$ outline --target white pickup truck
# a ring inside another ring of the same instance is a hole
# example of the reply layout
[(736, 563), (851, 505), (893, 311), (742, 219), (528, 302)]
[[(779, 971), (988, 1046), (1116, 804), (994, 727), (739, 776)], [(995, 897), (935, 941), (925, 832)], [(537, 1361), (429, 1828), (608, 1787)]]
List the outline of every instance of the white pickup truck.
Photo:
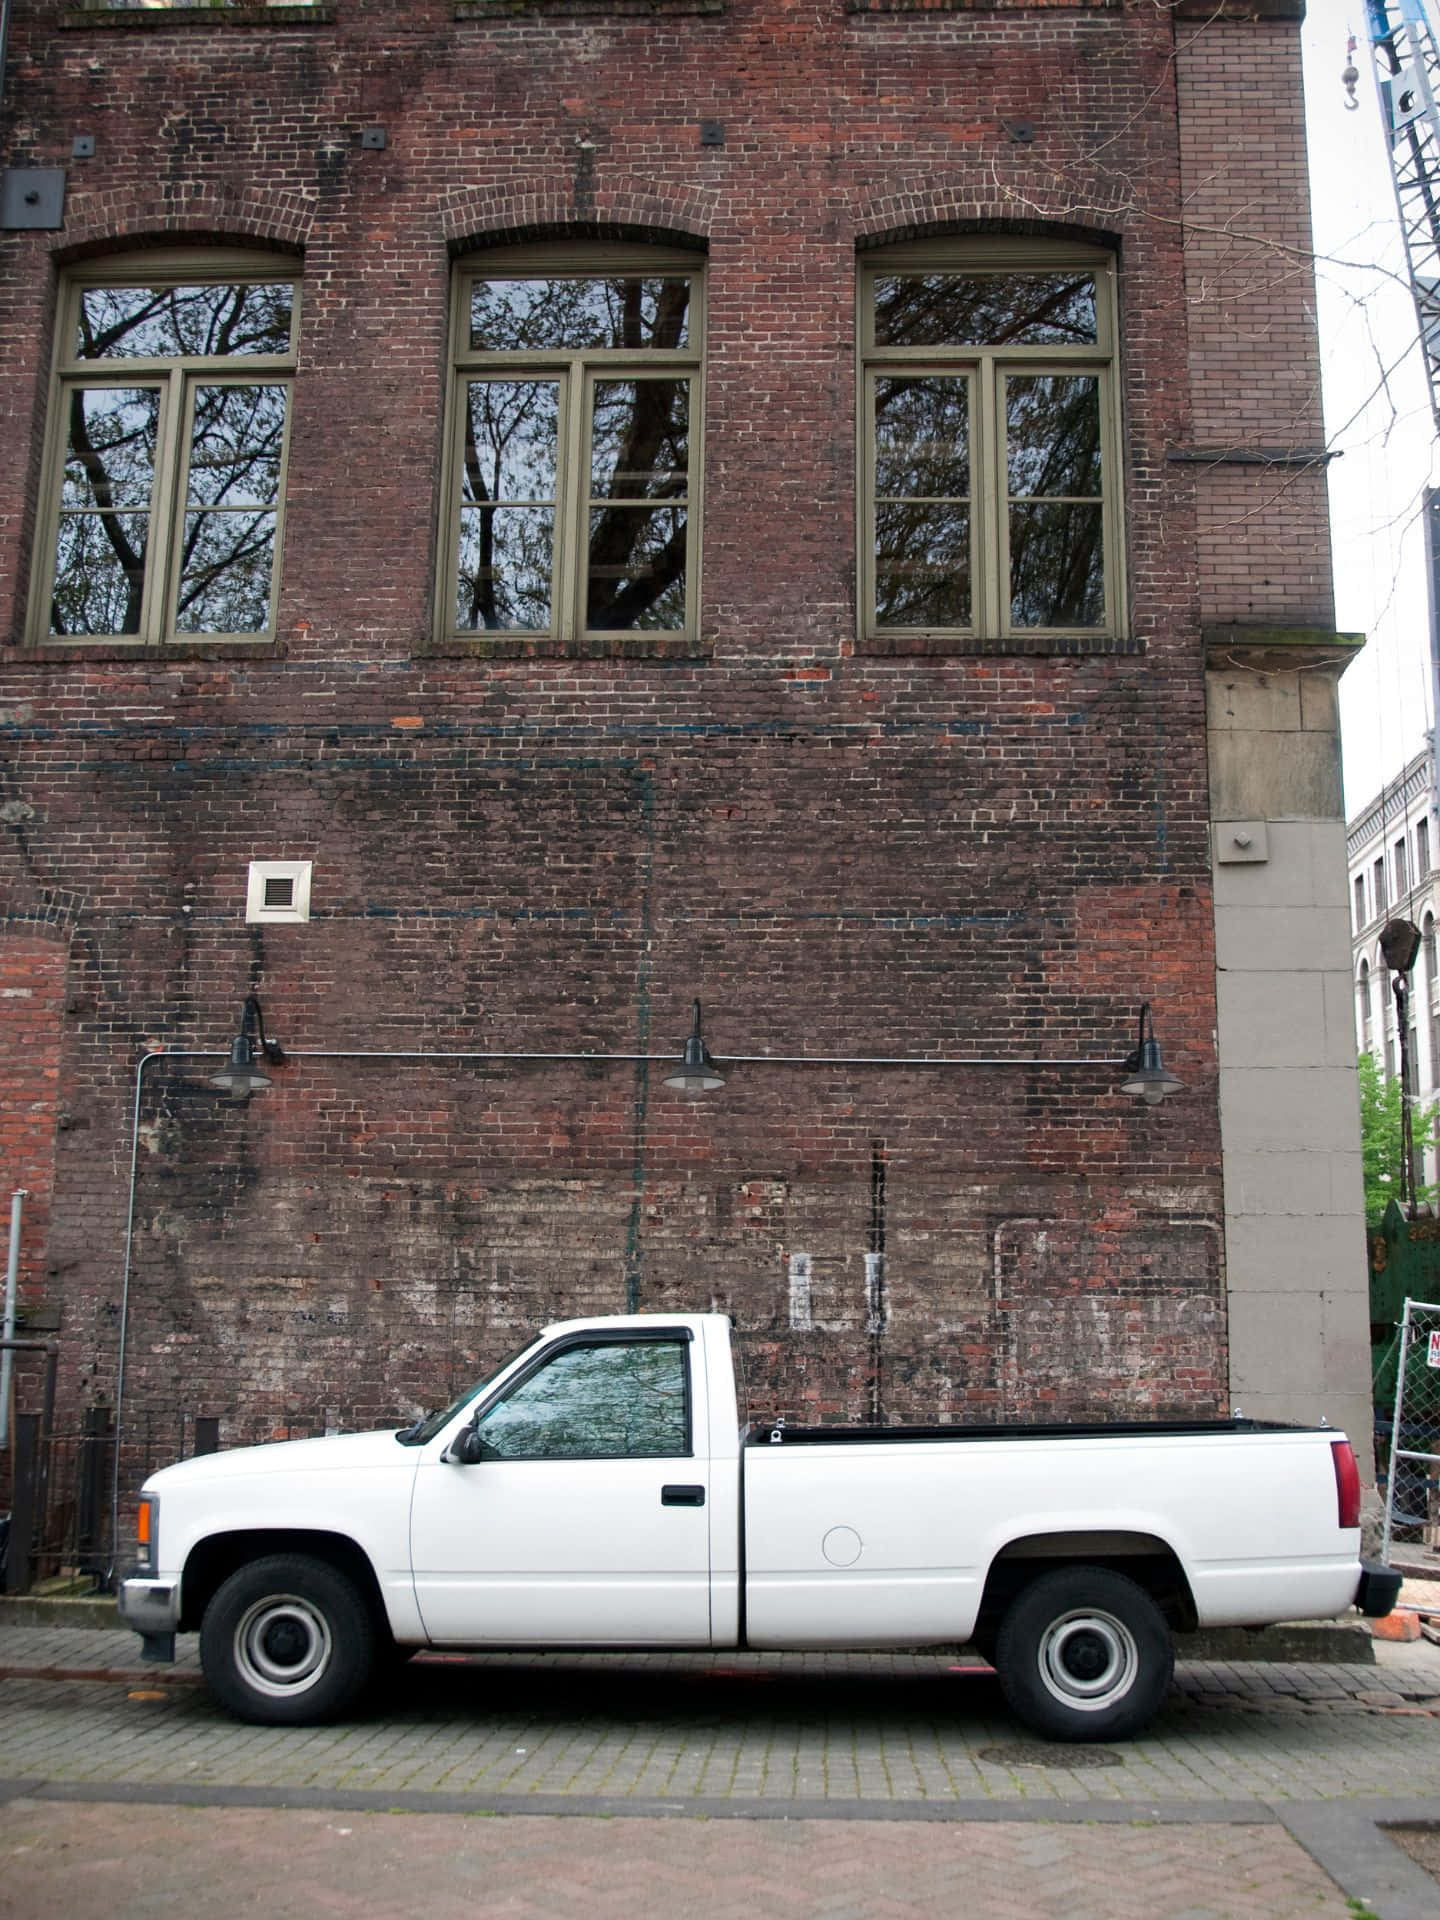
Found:
[(246, 1721), (300, 1725), (344, 1712), (376, 1672), (420, 1649), (813, 1649), (910, 1647), (971, 1641), (995, 1666), (1012, 1710), (1049, 1737), (1092, 1740), (1132, 1735), (1157, 1711), (1171, 1679), (1173, 1631), (1391, 1609), (1400, 1578), (1360, 1561), (1359, 1478), (1349, 1441), (1332, 1431), (1232, 1421), (1070, 1426), (836, 1428), (740, 1427), (728, 1318), (706, 1314), (589, 1319), (556, 1324), (451, 1406), (405, 1428), (247, 1448), (193, 1459), (155, 1473), (141, 1491), (136, 1571), (120, 1585), (119, 1607), (153, 1659), (173, 1659), (175, 1631), (200, 1630), (203, 1670), (219, 1701)]

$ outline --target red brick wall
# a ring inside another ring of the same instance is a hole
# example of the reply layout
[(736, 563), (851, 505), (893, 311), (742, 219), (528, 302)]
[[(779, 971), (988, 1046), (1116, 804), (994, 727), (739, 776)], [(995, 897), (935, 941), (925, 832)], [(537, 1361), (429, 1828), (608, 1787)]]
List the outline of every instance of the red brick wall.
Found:
[[(1295, 75), (1294, 22), (1235, 18), (1195, 5), (1178, 30), (1177, 79), (1186, 210), (1186, 279), (1194, 442), (1219, 456), (1196, 469), (1202, 617), (1218, 622), (1333, 625), (1334, 614), (1323, 462), (1313, 457), (1325, 442), (1320, 407), (1303, 103)], [(1255, 464), (1264, 453), (1289, 455), (1283, 464)]]
[(47, 932), (0, 923), (0, 1249), (0, 1261), (8, 1259), (12, 1198), (16, 1189), (24, 1189), (17, 1297), (24, 1335), (24, 1313), (49, 1293), (43, 1266), (52, 1220), (62, 1021), (67, 961), (66, 943)]
[[(0, 420), (0, 700), (10, 781), (32, 814), (0, 852), (0, 881), (18, 900), (66, 898), (75, 918), (61, 1089), (68, 1110), (50, 1241), (72, 1390), (103, 1399), (113, 1383), (133, 1068), (145, 1044), (224, 1049), (248, 988), (292, 1049), (679, 1049), (698, 992), (716, 1053), (1121, 1055), (1145, 996), (1188, 1094), (1152, 1111), (1119, 1099), (1112, 1069), (735, 1067), (724, 1093), (692, 1106), (631, 1065), (510, 1068), (297, 1060), (244, 1110), (219, 1103), (185, 1062), (149, 1068), (142, 1123), (130, 1353), (133, 1405), (221, 1414), (227, 1439), (430, 1404), (544, 1316), (641, 1306), (730, 1307), (752, 1337), (751, 1396), (762, 1406), (894, 1417), (1215, 1405), (1225, 1380), (1202, 677), (1192, 468), (1167, 457), (1193, 438), (1170, 16), (1155, 7), (884, 11), (739, 0), (722, 13), (547, 7), (458, 22), (444, 0), (342, 0), (325, 26), (67, 25), (63, 8), (15, 7), (13, 158), (60, 163), (76, 130), (97, 135), (97, 159), (71, 165), (65, 230), (5, 240)], [(1091, 656), (866, 659), (854, 646), (856, 245), (975, 221), (1112, 237), (1120, 249), (1130, 641)], [(450, 251), (496, 235), (579, 229), (689, 237), (709, 250), (702, 649), (691, 661), (429, 658)], [(290, 467), (279, 651), (255, 658), (35, 660), (19, 645), (56, 265), (87, 250), (183, 236), (303, 247), (306, 299)], [(314, 919), (303, 927), (244, 926), (245, 863), (257, 856), (315, 861)], [(786, 1258), (813, 1255), (813, 1329), (791, 1330)], [(868, 1333), (864, 1254), (884, 1235), (884, 1328)], [(1276, 603), (1310, 604), (1309, 579), (1285, 570)], [(700, 119), (725, 121), (724, 148), (699, 147)], [(359, 151), (366, 124), (386, 126), (384, 153)]]

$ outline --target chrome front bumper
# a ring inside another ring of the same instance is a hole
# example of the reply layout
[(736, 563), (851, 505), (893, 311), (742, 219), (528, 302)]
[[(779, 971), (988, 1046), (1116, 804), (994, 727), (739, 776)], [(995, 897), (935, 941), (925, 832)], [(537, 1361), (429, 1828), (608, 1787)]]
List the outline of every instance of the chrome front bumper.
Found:
[(120, 1582), (117, 1598), (118, 1611), (127, 1624), (141, 1637), (143, 1645), (142, 1658), (158, 1663), (173, 1662), (175, 1655), (174, 1643), (179, 1614), (178, 1588), (175, 1582), (133, 1577)]

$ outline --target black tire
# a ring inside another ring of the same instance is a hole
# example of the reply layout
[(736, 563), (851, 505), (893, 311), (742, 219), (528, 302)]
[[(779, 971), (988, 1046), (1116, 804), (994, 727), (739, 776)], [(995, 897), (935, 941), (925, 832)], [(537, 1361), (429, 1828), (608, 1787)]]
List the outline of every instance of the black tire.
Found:
[(1151, 1596), (1128, 1577), (1103, 1568), (1076, 1564), (1042, 1575), (1019, 1593), (1002, 1620), (994, 1660), (1006, 1700), (1022, 1722), (1049, 1738), (1070, 1741), (1116, 1740), (1130, 1737), (1149, 1723), (1167, 1695), (1173, 1672), (1173, 1647), (1167, 1623)]
[(270, 1725), (305, 1725), (335, 1717), (352, 1705), (369, 1681), (375, 1659), (377, 1635), (370, 1611), (352, 1580), (326, 1562), (299, 1555), (275, 1555), (242, 1566), (221, 1585), (204, 1613), (200, 1637), (201, 1662), (211, 1691), (232, 1714), (246, 1722)]

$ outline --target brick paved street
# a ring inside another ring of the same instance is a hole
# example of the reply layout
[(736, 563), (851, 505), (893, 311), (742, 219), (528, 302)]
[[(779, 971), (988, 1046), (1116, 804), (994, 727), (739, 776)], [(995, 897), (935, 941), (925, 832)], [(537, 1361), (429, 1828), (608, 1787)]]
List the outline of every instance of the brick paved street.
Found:
[(1228, 1920), (1228, 1916), (1345, 1915), (1352, 1894), (1386, 1920), (1440, 1916), (1440, 1888), (1376, 1829), (1375, 1818), (1440, 1816), (1440, 1652), (1426, 1645), (1381, 1648), (1378, 1666), (1183, 1663), (1171, 1701), (1145, 1738), (1112, 1748), (1039, 1744), (1008, 1716), (993, 1675), (972, 1660), (927, 1656), (424, 1657), (405, 1670), (391, 1697), (341, 1726), (291, 1731), (243, 1727), (223, 1716), (200, 1684), (193, 1638), (175, 1668), (141, 1667), (132, 1634), (0, 1626), (0, 1793), (4, 1798), (0, 1914), (41, 1920), (103, 1902), (108, 1914), (333, 1913), (373, 1916), (471, 1911), (481, 1888), (487, 1909), (522, 1915), (685, 1907), (694, 1914), (873, 1915), (955, 1911), (1079, 1920)]
[[(1440, 1796), (1440, 1659), (1429, 1647), (1388, 1649), (1384, 1667), (1199, 1663), (1181, 1666), (1175, 1696), (1145, 1738), (1112, 1747), (1076, 1749), (1037, 1743), (1008, 1715), (992, 1674), (974, 1661), (924, 1656), (426, 1656), (403, 1671), (390, 1700), (341, 1725), (296, 1731), (242, 1727), (221, 1714), (199, 1683), (193, 1638), (176, 1669), (139, 1667), (132, 1634), (0, 1629), (5, 1777), (92, 1784), (114, 1781), (455, 1793), (492, 1800), (541, 1795), (623, 1801), (1103, 1802), (1306, 1801), (1354, 1796)], [(25, 1678), (25, 1669), (69, 1674), (114, 1672), (129, 1680)]]
[(364, 1915), (377, 1920), (437, 1920), (479, 1914), (632, 1920), (636, 1915), (694, 1913), (746, 1920), (822, 1915), (828, 1920), (940, 1912), (1012, 1920), (1249, 1920), (1347, 1920), (1347, 1898), (1293, 1838), (1279, 1826), (1199, 1824), (1173, 1830), (1160, 1847), (1153, 1828), (1020, 1824), (889, 1825), (859, 1820), (745, 1824), (651, 1819), (499, 1819), (115, 1806), (77, 1808), (21, 1801), (8, 1807), (0, 1849), (0, 1914), (41, 1918), (65, 1912), (101, 1911), (114, 1920), (183, 1912), (193, 1920), (230, 1920), (231, 1915)]

